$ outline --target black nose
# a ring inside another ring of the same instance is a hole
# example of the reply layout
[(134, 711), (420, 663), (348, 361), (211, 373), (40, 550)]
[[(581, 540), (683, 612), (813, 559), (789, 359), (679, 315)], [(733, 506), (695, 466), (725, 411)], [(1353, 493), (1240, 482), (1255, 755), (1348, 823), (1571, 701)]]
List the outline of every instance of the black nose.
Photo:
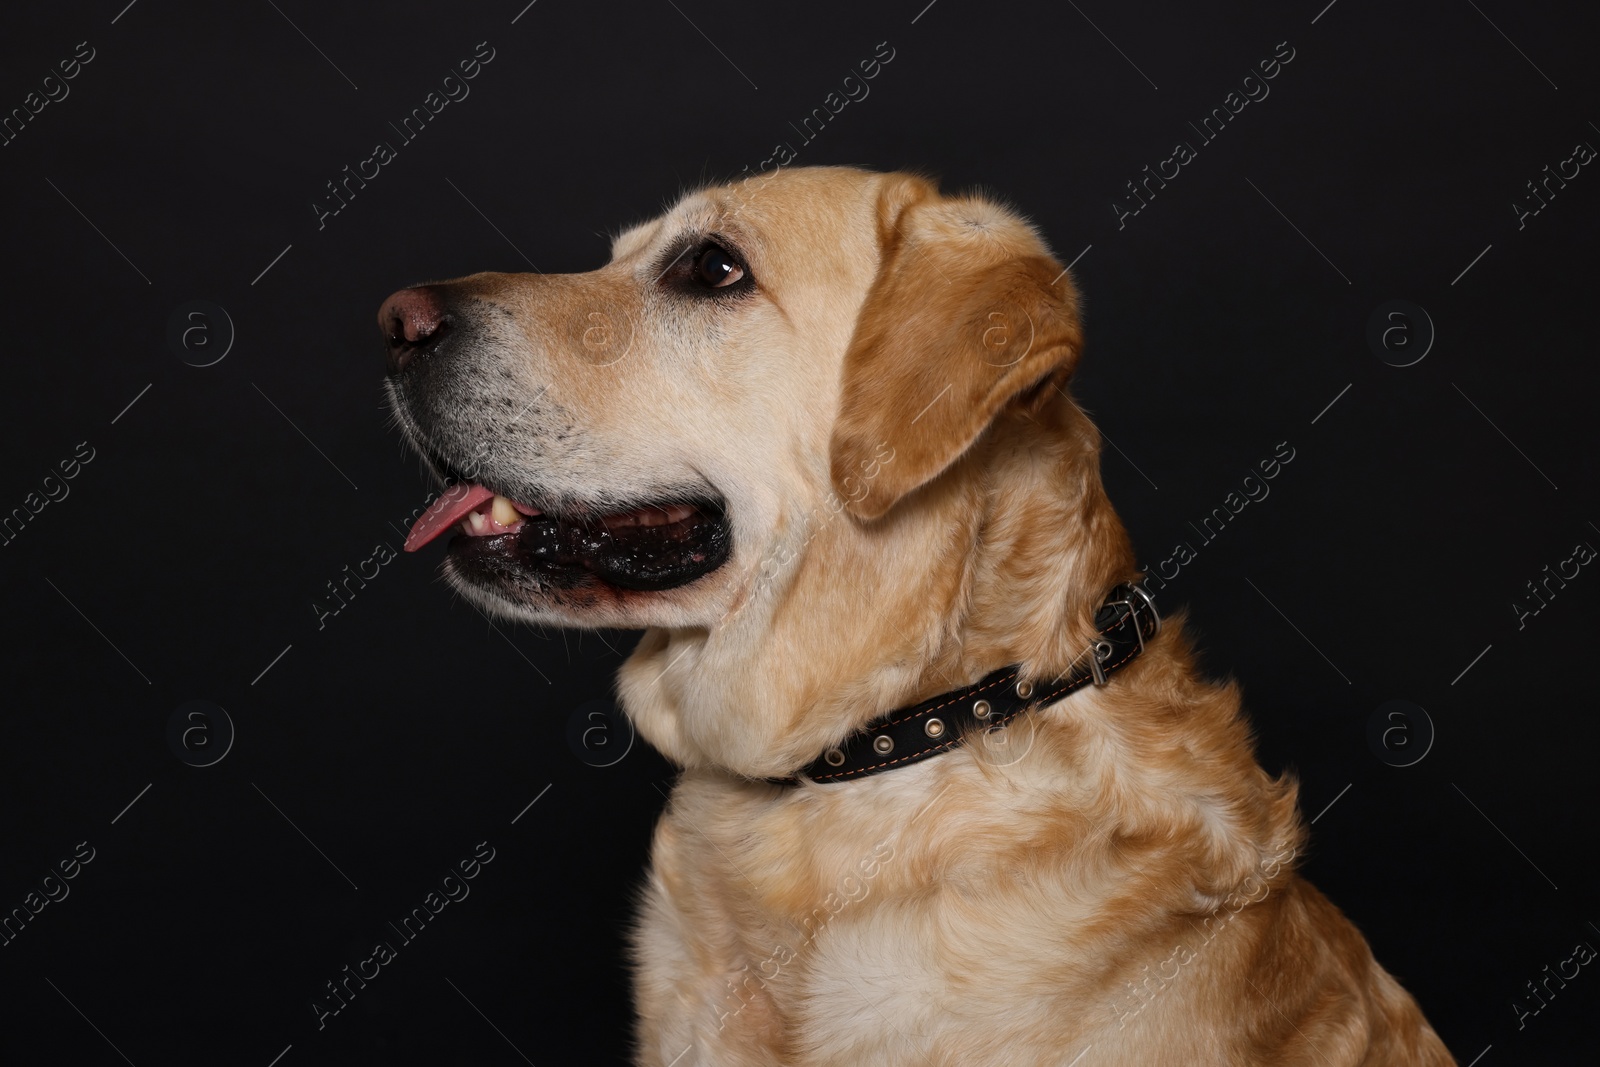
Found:
[(425, 285), (396, 291), (384, 301), (378, 313), (378, 323), (387, 343), (387, 356), (391, 375), (400, 373), (417, 353), (449, 329), (450, 320), (440, 295), (436, 289)]

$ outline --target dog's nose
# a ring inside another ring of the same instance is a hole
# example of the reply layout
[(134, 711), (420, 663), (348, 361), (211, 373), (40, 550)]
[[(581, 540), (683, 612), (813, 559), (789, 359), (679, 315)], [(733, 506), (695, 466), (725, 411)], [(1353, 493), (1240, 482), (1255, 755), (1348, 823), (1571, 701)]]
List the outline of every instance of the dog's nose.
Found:
[(437, 290), (427, 285), (398, 290), (384, 301), (378, 313), (378, 324), (386, 339), (390, 373), (398, 374), (421, 349), (447, 330), (449, 325), (443, 301)]

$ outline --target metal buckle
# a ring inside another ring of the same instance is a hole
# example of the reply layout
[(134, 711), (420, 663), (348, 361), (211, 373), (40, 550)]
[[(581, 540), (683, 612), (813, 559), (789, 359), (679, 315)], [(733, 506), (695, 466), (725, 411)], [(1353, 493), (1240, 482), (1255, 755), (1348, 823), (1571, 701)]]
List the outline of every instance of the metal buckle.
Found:
[(1140, 617), (1141, 604), (1153, 622), (1152, 639), (1161, 632), (1161, 618), (1154, 605), (1152, 596), (1137, 583), (1128, 583), (1123, 587), (1138, 595), (1140, 601), (1135, 601), (1130, 595), (1107, 603), (1113, 606), (1121, 605), (1127, 608), (1127, 618), (1132, 621), (1141, 652), (1145, 650), (1146, 644)]
[(1153, 602), (1153, 596), (1138, 583), (1129, 583), (1128, 587), (1134, 592), (1138, 594), (1145, 604), (1153, 621), (1152, 639), (1160, 634), (1162, 626), (1162, 619)]

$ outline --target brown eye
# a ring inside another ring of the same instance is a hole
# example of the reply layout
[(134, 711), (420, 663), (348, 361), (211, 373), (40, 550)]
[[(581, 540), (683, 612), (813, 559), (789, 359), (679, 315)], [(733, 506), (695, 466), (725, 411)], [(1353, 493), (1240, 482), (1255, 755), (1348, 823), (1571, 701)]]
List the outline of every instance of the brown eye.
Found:
[(697, 253), (692, 264), (691, 275), (697, 283), (708, 288), (720, 288), (733, 285), (745, 277), (745, 270), (727, 250), (715, 244), (708, 244)]

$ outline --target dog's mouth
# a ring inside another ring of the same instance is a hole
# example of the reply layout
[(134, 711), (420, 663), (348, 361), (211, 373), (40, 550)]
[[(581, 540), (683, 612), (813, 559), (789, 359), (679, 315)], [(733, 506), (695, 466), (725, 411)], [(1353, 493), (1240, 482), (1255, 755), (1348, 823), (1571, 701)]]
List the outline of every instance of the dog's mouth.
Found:
[(449, 489), (415, 522), (404, 545), (407, 552), (419, 549), (453, 528), (459, 532), (449, 545), (450, 568), (460, 577), (481, 585), (538, 593), (555, 588), (569, 588), (596, 579), (625, 590), (658, 591), (685, 585), (715, 570), (728, 559), (732, 534), (722, 502), (709, 499), (665, 499), (616, 510), (587, 509), (581, 514), (556, 513), (514, 501), (478, 483), (462, 482)]

